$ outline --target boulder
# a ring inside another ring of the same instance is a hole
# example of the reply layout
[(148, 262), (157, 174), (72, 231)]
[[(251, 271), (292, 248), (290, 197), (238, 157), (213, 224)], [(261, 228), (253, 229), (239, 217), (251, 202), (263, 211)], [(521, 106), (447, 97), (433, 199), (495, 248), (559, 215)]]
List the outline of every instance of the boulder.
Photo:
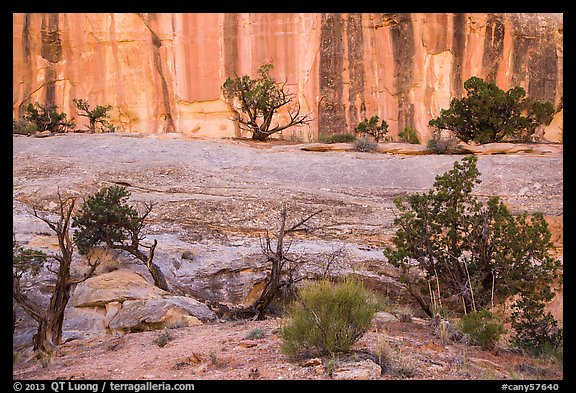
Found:
[(209, 309), (205, 304), (201, 303), (194, 299), (182, 296), (169, 296), (171, 297), (149, 299), (147, 300), (128, 300), (124, 302), (121, 309), (120, 308), (107, 326), (112, 330), (118, 330), (127, 332), (162, 329), (168, 327), (180, 327), (198, 325), (204, 322), (214, 321), (217, 319), (216, 314)]
[(167, 293), (146, 280), (140, 274), (125, 270), (116, 270), (111, 272), (92, 277), (77, 286), (72, 297), (72, 302), (75, 307), (95, 307), (104, 306), (109, 303), (114, 302), (124, 302), (128, 300), (136, 300), (155, 299), (160, 298)]

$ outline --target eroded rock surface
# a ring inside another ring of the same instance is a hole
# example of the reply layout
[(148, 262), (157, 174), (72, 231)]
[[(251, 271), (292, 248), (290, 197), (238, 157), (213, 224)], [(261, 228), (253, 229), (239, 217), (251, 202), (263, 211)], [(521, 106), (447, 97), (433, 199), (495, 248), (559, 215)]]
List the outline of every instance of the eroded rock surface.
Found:
[[(202, 312), (202, 303), (212, 301), (247, 305), (257, 296), (266, 273), (266, 261), (261, 251), (261, 239), (267, 229), (274, 234), (281, 204), (285, 201), (289, 207), (289, 220), (296, 220), (314, 211), (321, 210), (311, 223), (319, 229), (291, 240), (290, 253), (307, 262), (302, 274), (318, 275), (327, 270), (333, 275), (356, 275), (395, 299), (403, 294), (394, 275), (398, 273), (385, 260), (382, 251), (395, 231), (393, 197), (428, 190), (433, 184), (435, 176), (447, 172), (462, 155), (400, 155), (343, 151), (312, 152), (296, 149), (255, 148), (238, 141), (186, 139), (180, 136), (165, 138), (135, 134), (71, 134), (42, 139), (19, 137), (13, 139), (13, 220), (16, 239), (49, 252), (55, 251), (54, 239), (46, 225), (33, 217), (27, 205), (34, 203), (41, 209), (54, 210), (57, 206), (57, 192), (84, 197), (104, 187), (123, 183), (131, 193), (130, 202), (136, 205), (143, 202), (155, 203), (147, 227), (147, 241), (158, 240), (155, 260), (173, 286)], [(145, 266), (127, 255), (110, 254), (97, 271), (96, 276), (77, 286), (70, 302), (65, 326), (71, 337), (104, 332), (114, 325), (118, 330), (145, 329), (160, 323), (193, 323), (210, 320), (209, 315), (191, 313), (191, 308), (154, 287)], [(497, 195), (515, 212), (542, 212), (551, 224), (556, 253), (562, 258), (563, 198), (563, 161), (561, 145), (540, 150), (536, 144), (530, 151), (517, 151), (512, 144), (507, 150), (513, 154), (478, 154), (478, 166), (482, 181), (473, 192), (482, 197)], [(50, 275), (44, 274), (29, 282), (29, 296), (46, 301), (51, 284)], [(19, 343), (32, 338), (33, 324), (19, 311), (21, 335)], [(153, 306), (163, 311), (148, 321), (134, 315)], [(80, 275), (86, 267), (79, 257), (73, 264), (73, 274)], [(135, 310), (132, 322), (123, 316), (128, 305)], [(561, 299), (555, 306), (556, 317), (562, 314)], [(336, 254), (330, 267), (327, 263)]]

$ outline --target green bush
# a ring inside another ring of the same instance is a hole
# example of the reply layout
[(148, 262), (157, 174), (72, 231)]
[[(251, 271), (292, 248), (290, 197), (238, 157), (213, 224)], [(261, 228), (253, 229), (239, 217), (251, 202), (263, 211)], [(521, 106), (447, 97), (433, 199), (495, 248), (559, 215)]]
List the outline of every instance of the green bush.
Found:
[(505, 92), (492, 82), (486, 82), (480, 78), (473, 76), (463, 83), (467, 93), (462, 99), (454, 98), (450, 104), (450, 108), (441, 110), (440, 115), (435, 119), (430, 120), (429, 125), (454, 132), (457, 137), (465, 142), (475, 142), (480, 144), (505, 141), (528, 141), (533, 138), (537, 127), (550, 124), (554, 113), (554, 107), (551, 101), (544, 102), (528, 98), (524, 89), (518, 85)]
[(559, 328), (557, 322), (549, 312), (545, 312), (545, 303), (548, 297), (544, 299), (521, 297), (514, 305), (514, 310), (512, 314), (512, 327), (515, 331), (512, 341), (516, 346), (525, 350), (529, 355), (537, 356), (549, 353), (553, 353), (561, 349), (563, 342), (563, 329)]
[(256, 339), (260, 339), (265, 337), (265, 332), (260, 328), (253, 328), (245, 337), (245, 339), (253, 340)]
[(87, 117), (89, 120), (89, 124), (88, 131), (94, 134), (97, 130), (96, 125), (99, 122), (101, 126), (100, 128), (101, 132), (114, 132), (109, 130), (108, 123), (106, 119), (110, 117), (108, 113), (113, 107), (110, 105), (103, 106), (97, 105), (95, 109), (90, 110), (90, 107), (87, 101), (83, 99), (73, 99), (73, 103), (80, 111), (79, 116)]
[(398, 137), (403, 141), (412, 144), (420, 144), (420, 141), (416, 130), (409, 126), (406, 126), (403, 131), (399, 132)]
[(27, 120), (13, 120), (13, 134), (26, 135), (28, 136), (33, 134), (37, 131), (37, 127), (34, 123), (26, 121)]
[(308, 285), (302, 288), (299, 293), (299, 298), (289, 306), (286, 319), (281, 328), (281, 336), (283, 340), (281, 348), (284, 353), (291, 355), (309, 351), (318, 351), (322, 354), (331, 354), (349, 351), (352, 346), (368, 329), (372, 319), (378, 307), (375, 299), (371, 292), (360, 283), (353, 280), (346, 280), (340, 283), (335, 283), (328, 280), (323, 280)]
[(57, 112), (57, 105), (49, 104), (41, 105), (37, 102), (34, 104), (28, 104), (25, 108), (24, 120), (33, 124), (38, 132), (49, 131), (55, 133), (63, 133), (75, 127), (75, 122), (67, 120), (67, 114), (63, 112)]
[(500, 337), (505, 331), (500, 319), (498, 316), (485, 309), (478, 311), (472, 311), (464, 316), (461, 321), (461, 331), (469, 335), (473, 343), (489, 350), (494, 349)]
[(372, 136), (376, 143), (383, 139), (388, 132), (388, 126), (387, 121), (383, 120), (378, 124), (380, 120), (378, 115), (372, 116), (369, 120), (365, 118), (365, 119), (356, 126), (354, 130), (357, 133), (365, 136), (368, 135)]
[(163, 329), (153, 341), (153, 343), (157, 345), (158, 347), (162, 347), (166, 346), (169, 342), (173, 340), (173, 338), (169, 333), (168, 331), (164, 330)]
[[(428, 316), (433, 317), (431, 309), (438, 297), (448, 298), (453, 296), (460, 299), (467, 312), (487, 308), (494, 304), (501, 304), (511, 296), (519, 295), (545, 303), (550, 301), (554, 295), (550, 288), (552, 283), (558, 282), (561, 276), (561, 261), (552, 257), (548, 252), (553, 245), (548, 225), (541, 212), (530, 216), (525, 212), (514, 215), (497, 196), (489, 197), (486, 203), (473, 194), (474, 187), (481, 182), (477, 165), (478, 157), (469, 154), (460, 161), (455, 161), (453, 169), (435, 178), (433, 188), (425, 192), (395, 198), (394, 203), (398, 211), (393, 222), (398, 230), (391, 240), (394, 247), (387, 246), (384, 252), (390, 264), (401, 269), (401, 282)], [(434, 277), (433, 282), (423, 278), (420, 272), (425, 272), (427, 277)]]

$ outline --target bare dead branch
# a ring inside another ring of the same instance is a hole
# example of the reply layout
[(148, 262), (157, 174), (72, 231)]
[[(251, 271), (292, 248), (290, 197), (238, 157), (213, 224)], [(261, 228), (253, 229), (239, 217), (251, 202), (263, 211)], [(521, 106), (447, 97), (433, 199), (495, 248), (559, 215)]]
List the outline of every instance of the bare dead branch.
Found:
[(78, 278), (71, 278), (67, 280), (66, 284), (70, 286), (73, 285), (81, 283), (92, 277), (97, 267), (101, 264), (103, 258), (97, 257), (95, 261), (92, 261), (92, 259), (91, 255), (87, 257), (87, 263), (89, 266), (89, 271), (85, 272), (83, 276)]
[(20, 277), (14, 273), (13, 278), (13, 297), (16, 302), (34, 319), (38, 322), (46, 321), (46, 314), (42, 307), (33, 301), (25, 295), (21, 289), (20, 284)]

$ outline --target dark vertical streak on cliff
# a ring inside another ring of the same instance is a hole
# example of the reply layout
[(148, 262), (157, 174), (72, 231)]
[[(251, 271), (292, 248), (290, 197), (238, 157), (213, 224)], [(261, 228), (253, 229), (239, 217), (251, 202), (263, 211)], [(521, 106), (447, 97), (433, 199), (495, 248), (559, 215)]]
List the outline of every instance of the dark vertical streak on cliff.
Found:
[(160, 49), (162, 45), (161, 39), (159, 37), (150, 26), (151, 22), (155, 19), (155, 14), (139, 14), (147, 28), (150, 30), (153, 47), (153, 56), (154, 66), (161, 80), (162, 100), (163, 112), (161, 116), (165, 122), (163, 127), (162, 132), (175, 132), (175, 127), (170, 103), (169, 88), (163, 71), (161, 54)]
[(342, 17), (338, 14), (322, 14), (321, 21), (320, 54), (320, 99), (318, 109), (318, 119), (319, 135), (327, 135), (338, 133), (345, 132), (346, 128), (346, 123), (344, 113), (344, 106), (342, 100), (342, 93), (343, 85), (342, 81), (343, 65), (343, 24)]
[[(234, 13), (224, 13), (223, 32), (224, 60), (224, 78), (237, 76), (238, 68), (238, 14)], [(233, 121), (234, 127), (234, 133), (236, 137), (242, 137), (242, 132), (237, 121)]]
[(45, 84), (46, 88), (45, 93), (45, 104), (54, 105), (56, 96), (55, 87), (56, 73), (55, 64), (62, 60), (62, 48), (59, 29), (59, 15), (52, 13), (43, 15), (41, 23), (41, 56), (48, 61), (45, 73)]
[(237, 71), (238, 47), (237, 36), (238, 38), (238, 15), (235, 13), (224, 13), (223, 34), (224, 56), (225, 77), (234, 76)]
[(529, 50), (528, 55), (528, 73), (529, 77), (528, 90), (528, 95), (532, 98), (543, 100), (549, 100), (555, 103), (556, 95), (556, 91), (558, 68), (558, 57), (555, 44), (551, 39), (547, 40), (539, 39), (539, 41), (533, 50)]
[[(364, 82), (365, 78), (363, 53), (364, 47), (362, 27), (362, 15), (357, 13), (353, 13), (348, 15), (347, 26), (348, 59), (350, 74), (349, 103), (349, 116), (350, 126), (354, 127), (357, 123), (366, 117), (366, 110), (364, 92), (365, 91)], [(358, 100), (360, 103), (360, 108), (357, 108)]]
[(32, 88), (31, 85), (33, 76), (32, 71), (31, 49), (30, 36), (30, 26), (31, 14), (27, 13), (23, 17), (22, 40), (22, 51), (25, 74), (22, 79), (23, 80), (22, 95), (23, 99), (18, 108), (18, 114), (21, 119), (24, 114), (24, 108), (30, 101), (29, 97)]
[(499, 66), (503, 56), (504, 42), (504, 34), (505, 28), (500, 15), (488, 14), (484, 44), (484, 52), (482, 62), (482, 66), (484, 77), (488, 82), (495, 82)]
[(414, 127), (414, 106), (411, 102), (408, 94), (413, 82), (413, 58), (415, 54), (415, 46), (413, 29), (410, 14), (399, 14), (397, 19), (400, 23), (391, 26), (392, 48), (395, 68), (394, 73), (394, 78), (398, 102), (398, 130), (401, 131), (407, 126)]
[(542, 100), (556, 101), (559, 67), (559, 60), (554, 37), (550, 29), (546, 31), (540, 30), (538, 15), (528, 17), (512, 15), (511, 19), (514, 30), (514, 35), (512, 57), (512, 84), (527, 86), (527, 92), (530, 97)]
[(525, 34), (522, 22), (516, 15), (512, 14), (511, 17), (514, 39), (512, 45), (512, 65), (511, 63), (512, 71), (512, 76), (511, 81), (514, 86), (523, 85), (527, 81), (528, 71), (528, 66), (527, 62), (529, 49), (532, 44), (532, 39)]
[(528, 65), (527, 64), (527, 56), (530, 45), (530, 40), (523, 36), (519, 36), (513, 41), (512, 60), (512, 84), (516, 86), (526, 81)]
[(453, 58), (451, 74), (452, 74), (451, 83), (451, 97), (461, 98), (463, 91), (462, 70), (462, 66), (464, 58), (464, 54), (466, 38), (466, 15), (462, 13), (455, 13), (453, 16), (453, 33), (452, 48)]

